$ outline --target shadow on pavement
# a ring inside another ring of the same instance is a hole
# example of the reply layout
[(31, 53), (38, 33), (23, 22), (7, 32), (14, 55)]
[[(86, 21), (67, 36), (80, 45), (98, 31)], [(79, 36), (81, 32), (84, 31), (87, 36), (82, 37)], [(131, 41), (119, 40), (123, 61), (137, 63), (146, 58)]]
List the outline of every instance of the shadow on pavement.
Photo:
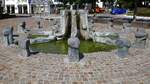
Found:
[(30, 15), (26, 15), (22, 14), (18, 15), (13, 14), (15, 15), (6, 14), (2, 14), (1, 16), (0, 14), (0, 19), (4, 19), (13, 18), (17, 18), (24, 17), (22, 18), (27, 17), (31, 17)]
[(79, 61), (83, 59), (84, 58), (84, 54), (80, 52), (79, 55)]

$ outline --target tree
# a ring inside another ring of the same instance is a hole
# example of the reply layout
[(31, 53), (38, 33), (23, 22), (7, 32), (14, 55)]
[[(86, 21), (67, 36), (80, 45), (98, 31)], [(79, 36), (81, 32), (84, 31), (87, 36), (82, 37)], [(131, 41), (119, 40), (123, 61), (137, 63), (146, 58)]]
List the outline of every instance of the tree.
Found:
[(134, 0), (134, 11), (133, 16), (133, 20), (136, 20), (137, 8), (137, 6), (138, 0)]
[(62, 2), (65, 6), (67, 3), (72, 4), (73, 4), (73, 0), (60, 0), (60, 2)]
[(134, 7), (134, 0), (118, 0), (117, 4), (118, 2), (119, 6), (120, 4), (122, 8), (124, 8), (133, 9)]
[(118, 0), (118, 4), (119, 2), (121, 4), (123, 8), (127, 8), (133, 10), (133, 20), (137, 19), (136, 18), (136, 17), (138, 6), (139, 3), (142, 3), (143, 0)]

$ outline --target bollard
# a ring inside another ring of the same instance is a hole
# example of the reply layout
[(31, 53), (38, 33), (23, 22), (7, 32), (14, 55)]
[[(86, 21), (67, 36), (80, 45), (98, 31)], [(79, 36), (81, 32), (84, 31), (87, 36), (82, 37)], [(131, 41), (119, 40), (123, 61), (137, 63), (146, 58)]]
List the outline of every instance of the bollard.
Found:
[(80, 41), (78, 37), (72, 37), (68, 39), (68, 43), (69, 47), (68, 52), (69, 61), (72, 62), (78, 62), (80, 60), (79, 57), (79, 49)]
[(118, 47), (117, 55), (120, 57), (124, 57), (128, 55), (129, 47), (130, 49), (131, 45), (130, 41), (129, 41), (125, 39), (117, 39), (119, 40), (115, 40), (117, 41), (115, 42)]
[(29, 49), (30, 44), (30, 40), (26, 38), (20, 38), (18, 44), (21, 50), (21, 55), (27, 57), (31, 55), (30, 48)]
[(135, 34), (135, 38), (136, 38), (134, 47), (135, 46), (137, 48), (145, 48), (146, 46), (146, 41), (148, 37), (148, 35), (143, 28), (139, 28)]

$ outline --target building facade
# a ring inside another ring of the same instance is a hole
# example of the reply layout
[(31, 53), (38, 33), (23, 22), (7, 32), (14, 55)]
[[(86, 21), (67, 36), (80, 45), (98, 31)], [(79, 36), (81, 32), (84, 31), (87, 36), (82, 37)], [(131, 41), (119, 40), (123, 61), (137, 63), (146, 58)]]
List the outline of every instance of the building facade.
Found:
[(5, 0), (5, 13), (12, 14), (16, 13), (17, 14), (28, 14), (29, 12), (29, 5), (28, 0)]
[(53, 13), (53, 12), (55, 9), (56, 5), (63, 4), (59, 1), (61, 0), (29, 0), (30, 6), (30, 10), (31, 8), (30, 12), (33, 14), (45, 13), (48, 14)]
[(33, 14), (39, 14), (43, 12), (47, 9), (46, 7), (48, 4), (48, 0), (29, 0), (30, 10), (31, 8), (30, 12)]
[(4, 0), (0, 0), (0, 14), (3, 14), (4, 6), (4, 2), (5, 4)]
[(61, 4), (63, 3), (59, 1), (61, 0), (51, 0), (52, 3), (56, 5)]
[(97, 0), (96, 3), (97, 7), (102, 8), (103, 8), (103, 2), (101, 0)]
[[(34, 14), (39, 13), (37, 14), (42, 13), (44, 12), (45, 13), (49, 13), (54, 10), (55, 5), (62, 4), (60, 1), (61, 0), (4, 0), (5, 4), (4, 2), (4, 12), (10, 14), (30, 14), (28, 13)], [(1, 1), (3, 0), (0, 0)]]

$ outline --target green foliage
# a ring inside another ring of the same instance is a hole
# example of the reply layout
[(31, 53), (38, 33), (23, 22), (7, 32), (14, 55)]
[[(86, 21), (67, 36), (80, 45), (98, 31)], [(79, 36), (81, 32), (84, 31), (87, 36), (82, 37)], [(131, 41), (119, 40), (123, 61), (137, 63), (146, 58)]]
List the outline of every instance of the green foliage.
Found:
[[(142, 7), (138, 7), (137, 14), (135, 15), (140, 16), (150, 16), (150, 8)], [(128, 15), (133, 15), (133, 10), (132, 12), (128, 12), (127, 16)]]
[(59, 1), (63, 2), (64, 5), (68, 3), (71, 4), (73, 4), (74, 1), (77, 1), (75, 0), (61, 0)]
[(150, 8), (140, 8), (142, 7), (138, 8), (137, 15), (140, 16), (150, 16)]
[(133, 8), (134, 6), (134, 0), (119, 0), (118, 3), (122, 5), (123, 8)]

